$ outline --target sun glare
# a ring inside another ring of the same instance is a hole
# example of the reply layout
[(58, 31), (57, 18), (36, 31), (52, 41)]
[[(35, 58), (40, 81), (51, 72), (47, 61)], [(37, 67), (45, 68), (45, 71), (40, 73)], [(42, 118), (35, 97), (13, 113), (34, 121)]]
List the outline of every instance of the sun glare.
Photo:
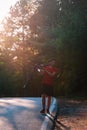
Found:
[(8, 13), (11, 6), (15, 4), (18, 0), (0, 0), (0, 24), (1, 22)]

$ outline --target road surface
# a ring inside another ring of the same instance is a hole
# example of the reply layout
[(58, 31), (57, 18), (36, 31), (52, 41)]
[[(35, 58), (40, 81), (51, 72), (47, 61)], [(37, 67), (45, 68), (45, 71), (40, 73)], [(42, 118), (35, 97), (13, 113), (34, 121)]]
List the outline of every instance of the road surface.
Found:
[(53, 120), (55, 115), (56, 109), (57, 111), (56, 104), (56, 100), (54, 97), (52, 100), (51, 109), (50, 107), (51, 115), (47, 114), (44, 115), (40, 114), (41, 106), (41, 98), (33, 98), (35, 97), (29, 98), (24, 97), (22, 98), (0, 98), (0, 130), (51, 130), (51, 129), (53, 125)]

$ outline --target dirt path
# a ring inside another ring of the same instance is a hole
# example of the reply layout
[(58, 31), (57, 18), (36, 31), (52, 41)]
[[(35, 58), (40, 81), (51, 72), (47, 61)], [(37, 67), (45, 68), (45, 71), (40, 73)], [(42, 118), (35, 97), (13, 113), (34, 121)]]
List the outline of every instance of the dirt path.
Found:
[(59, 110), (59, 111), (56, 124), (55, 130), (87, 130), (87, 99), (86, 101), (82, 101), (72, 100), (62, 99), (64, 100), (58, 100), (59, 108), (58, 106)]

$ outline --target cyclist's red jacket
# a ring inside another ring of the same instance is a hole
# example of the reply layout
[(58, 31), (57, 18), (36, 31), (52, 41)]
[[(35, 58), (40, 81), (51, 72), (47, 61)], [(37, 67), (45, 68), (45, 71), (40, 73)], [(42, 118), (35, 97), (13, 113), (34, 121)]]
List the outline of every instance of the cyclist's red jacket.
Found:
[(53, 86), (54, 84), (54, 80), (55, 74), (54, 76), (50, 76), (45, 70), (46, 70), (51, 73), (55, 73), (53, 72), (57, 73), (58, 71), (59, 70), (55, 67), (46, 66), (45, 68), (44, 66), (44, 72), (43, 76), (42, 83), (48, 85), (49, 86)]

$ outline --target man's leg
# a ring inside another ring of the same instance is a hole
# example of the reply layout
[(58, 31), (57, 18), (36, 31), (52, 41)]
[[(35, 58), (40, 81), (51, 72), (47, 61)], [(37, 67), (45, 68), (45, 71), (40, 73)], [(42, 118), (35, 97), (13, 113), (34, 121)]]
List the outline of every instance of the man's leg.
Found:
[(44, 93), (42, 96), (42, 111), (41, 109), (40, 113), (45, 113), (46, 100), (46, 95)]
[(51, 113), (49, 111), (51, 103), (51, 96), (48, 96), (47, 107), (47, 113)]

